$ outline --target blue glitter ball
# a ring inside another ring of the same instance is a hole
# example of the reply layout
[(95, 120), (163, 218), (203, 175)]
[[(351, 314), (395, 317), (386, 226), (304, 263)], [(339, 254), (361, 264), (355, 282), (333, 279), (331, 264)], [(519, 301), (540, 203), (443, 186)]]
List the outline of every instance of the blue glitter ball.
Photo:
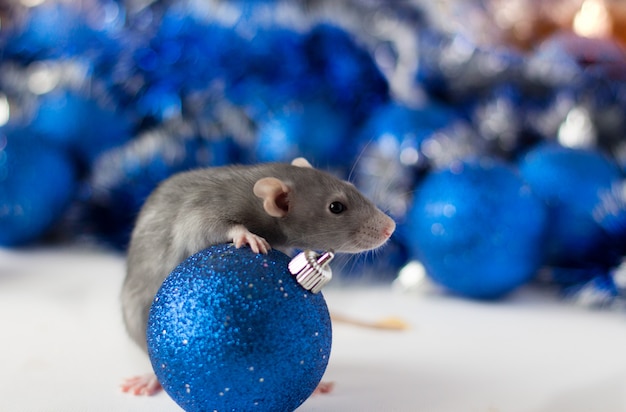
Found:
[(77, 178), (74, 165), (63, 151), (27, 137), (17, 132), (4, 132), (0, 129), (0, 246), (17, 246), (37, 240), (47, 232), (66, 210), (74, 195), (77, 184)]
[(591, 262), (602, 264), (613, 263), (616, 258), (610, 237), (598, 223), (594, 217), (594, 211), (601, 200), (602, 194), (610, 192), (614, 183), (618, 182), (621, 177), (619, 169), (612, 161), (596, 150), (571, 149), (552, 144), (545, 144), (537, 147), (524, 156), (519, 165), (521, 175), (548, 207), (549, 214), (548, 237), (546, 245), (547, 263), (558, 266), (586, 266)]
[(485, 160), (460, 163), (443, 170), (431, 173), (417, 188), (407, 228), (409, 232), (408, 240), (414, 256), (422, 262), (431, 278), (452, 291), (467, 297), (488, 299), (501, 297), (531, 279), (536, 273), (542, 262), (542, 244), (547, 214), (544, 206), (517, 174), (507, 166), (495, 161)]
[(331, 324), (325, 300), (321, 294), (313, 294), (303, 289), (288, 271), (289, 256), (273, 249), (266, 255), (253, 253), (249, 248), (236, 249), (233, 245), (216, 245), (189, 257), (170, 274), (155, 297), (150, 313), (147, 334), (148, 350), (154, 370), (165, 391), (186, 411), (293, 411), (311, 395), (319, 383), (328, 363), (331, 347)]

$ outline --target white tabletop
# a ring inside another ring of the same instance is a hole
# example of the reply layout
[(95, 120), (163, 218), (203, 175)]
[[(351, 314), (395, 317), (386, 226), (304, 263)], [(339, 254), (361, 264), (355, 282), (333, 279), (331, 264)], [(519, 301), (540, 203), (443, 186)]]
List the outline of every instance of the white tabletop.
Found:
[[(331, 359), (324, 380), (336, 382), (332, 393), (309, 398), (297, 411), (552, 412), (626, 412), (626, 314), (594, 311), (568, 305), (545, 291), (526, 288), (497, 303), (474, 302), (437, 293), (401, 294), (388, 287), (340, 286), (332, 284), (323, 291), (331, 312), (363, 320), (374, 320), (391, 316), (403, 319), (411, 328), (402, 332), (373, 330), (335, 322)], [(179, 411), (178, 406), (164, 393), (148, 398), (122, 394), (118, 387), (123, 378), (150, 371), (149, 361), (126, 337), (121, 323), (118, 294), (124, 271), (124, 257), (102, 251), (57, 248), (32, 250), (0, 250), (0, 323), (2, 330), (0, 349), (0, 411)]]

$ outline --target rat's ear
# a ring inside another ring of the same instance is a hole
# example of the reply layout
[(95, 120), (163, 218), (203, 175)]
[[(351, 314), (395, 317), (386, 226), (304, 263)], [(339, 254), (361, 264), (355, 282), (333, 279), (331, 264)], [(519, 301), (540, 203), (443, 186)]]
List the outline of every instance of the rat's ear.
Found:
[(313, 166), (303, 157), (297, 157), (299, 158), (295, 158), (292, 162), (291, 165), (299, 167), (313, 168)]
[(263, 206), (267, 214), (273, 217), (283, 217), (288, 213), (289, 207), (288, 195), (290, 188), (283, 182), (279, 179), (272, 177), (258, 179), (254, 186), (253, 191), (256, 196), (264, 200)]

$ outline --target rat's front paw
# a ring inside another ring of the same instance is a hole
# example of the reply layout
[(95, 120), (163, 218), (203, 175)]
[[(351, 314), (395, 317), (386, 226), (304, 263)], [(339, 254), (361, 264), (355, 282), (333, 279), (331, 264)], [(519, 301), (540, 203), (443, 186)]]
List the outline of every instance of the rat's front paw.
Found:
[(241, 226), (237, 226), (230, 231), (230, 234), (236, 247), (239, 248), (247, 244), (256, 253), (260, 253), (267, 254), (271, 247), (267, 241), (263, 238), (248, 231), (245, 227), (240, 225)]

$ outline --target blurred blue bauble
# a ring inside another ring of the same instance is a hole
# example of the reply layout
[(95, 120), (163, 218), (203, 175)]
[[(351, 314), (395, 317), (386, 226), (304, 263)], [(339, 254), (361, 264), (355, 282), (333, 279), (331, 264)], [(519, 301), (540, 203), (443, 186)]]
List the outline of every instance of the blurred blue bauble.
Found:
[(499, 298), (533, 278), (542, 262), (542, 244), (547, 214), (542, 203), (510, 168), (495, 161), (484, 160), (460, 163), (443, 170), (431, 173), (416, 189), (416, 193), (408, 224), (409, 241), (414, 257), (422, 262), (431, 278), (452, 291), (464, 296), (475, 298)]
[(18, 132), (10, 132), (0, 130), (0, 246), (17, 246), (40, 239), (60, 218), (66, 210), (74, 196), (77, 178), (74, 165), (64, 152), (46, 144), (29, 138)]
[(108, 151), (98, 158), (93, 167), (88, 182), (85, 216), (86, 226), (104, 241), (120, 249), (125, 249), (137, 215), (145, 200), (161, 181), (176, 173), (199, 167), (216, 166), (232, 163), (237, 157), (237, 145), (228, 137), (203, 138), (190, 131), (184, 124), (177, 124), (174, 131), (165, 127), (144, 133), (126, 144)]
[(353, 158), (354, 147), (349, 141), (349, 120), (326, 103), (321, 101), (314, 102), (295, 102), (280, 109), (274, 113), (268, 113), (267, 117), (260, 122), (256, 147), (257, 160), (263, 162), (289, 162), (296, 157), (303, 156), (317, 166), (330, 166), (347, 165)]
[(112, 148), (123, 144), (130, 140), (133, 126), (127, 116), (110, 108), (104, 108), (94, 100), (63, 90), (56, 90), (41, 96), (35, 117), (28, 128), (43, 140), (50, 141), (64, 148), (70, 153), (84, 166), (89, 167), (100, 154)]
[(547, 263), (556, 266), (587, 266), (591, 262), (611, 265), (616, 257), (609, 237), (594, 218), (593, 212), (600, 201), (601, 194), (610, 191), (613, 184), (621, 178), (619, 168), (610, 160), (598, 151), (566, 148), (556, 145), (546, 144), (534, 148), (523, 157), (519, 165), (520, 172), (523, 178), (537, 195), (547, 205), (549, 212), (547, 240), (546, 245)]
[(149, 316), (147, 336), (148, 350), (154, 371), (166, 392), (186, 411), (293, 411), (311, 395), (321, 380), (329, 360), (332, 337), (329, 313), (323, 295), (308, 292), (297, 283), (288, 270), (289, 257), (273, 249), (266, 255), (253, 253), (248, 247), (237, 249), (231, 244), (213, 246), (188, 258), (170, 274), (155, 297)]

